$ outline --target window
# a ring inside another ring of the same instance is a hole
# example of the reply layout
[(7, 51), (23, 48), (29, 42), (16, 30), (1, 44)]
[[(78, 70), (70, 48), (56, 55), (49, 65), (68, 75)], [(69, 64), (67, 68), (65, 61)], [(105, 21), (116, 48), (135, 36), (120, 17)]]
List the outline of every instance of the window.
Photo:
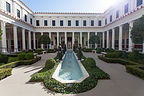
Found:
[(83, 20), (83, 26), (86, 26), (86, 20)]
[(33, 21), (31, 17), (30, 20), (30, 24), (33, 24)]
[(25, 15), (25, 22), (27, 22), (27, 15)]
[(48, 21), (46, 20), (44, 20), (44, 26), (48, 26)]
[(110, 22), (112, 22), (112, 14), (110, 17)]
[(94, 26), (94, 20), (91, 20), (91, 26)]
[(105, 25), (107, 25), (107, 17), (105, 20)]
[(21, 18), (20, 17), (20, 10), (17, 9), (17, 17)]
[(52, 26), (56, 26), (55, 21), (56, 20), (52, 20)]
[(141, 5), (142, 5), (143, 1), (144, 0), (137, 0), (137, 7)]
[(116, 13), (116, 18), (119, 18), (119, 10), (117, 10)]
[(71, 26), (71, 20), (68, 20), (68, 26)]
[(40, 26), (40, 24), (39, 20), (36, 20), (36, 26)]
[(76, 20), (76, 26), (79, 26), (79, 20)]
[(6, 3), (6, 11), (10, 13), (11, 11), (10, 5), (7, 1)]
[(125, 12), (124, 10), (125, 14), (128, 13), (128, 4), (126, 4), (125, 7)]
[(63, 20), (60, 20), (60, 26), (63, 26)]
[(103, 25), (100, 23), (102, 23), (100, 19), (98, 22), (98, 26), (99, 26)]

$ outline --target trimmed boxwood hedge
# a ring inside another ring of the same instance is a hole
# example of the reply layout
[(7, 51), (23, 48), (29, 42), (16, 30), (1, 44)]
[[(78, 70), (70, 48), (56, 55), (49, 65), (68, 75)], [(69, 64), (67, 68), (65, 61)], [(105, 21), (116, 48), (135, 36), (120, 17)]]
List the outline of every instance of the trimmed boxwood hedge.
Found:
[(138, 63), (131, 61), (119, 58), (109, 58), (102, 56), (98, 56), (98, 58), (108, 63), (119, 63), (123, 65), (137, 65)]
[[(90, 58), (88, 58), (83, 61), (82, 62), (82, 63), (86, 69), (90, 76), (80, 83), (68, 84), (63, 84), (52, 78), (52, 76), (54, 72), (58, 65), (58, 62), (55, 62), (55, 66), (51, 69), (44, 67), (46, 68), (44, 68), (36, 74), (32, 76), (31, 80), (29, 81), (34, 82), (43, 82), (46, 87), (47, 88), (52, 91), (60, 93), (69, 94), (73, 94), (80, 93), (88, 91), (92, 89), (96, 86), (99, 79), (109, 79), (110, 77), (109, 75), (97, 67), (95, 62), (94, 59)], [(93, 64), (90, 66), (88, 66), (89, 64), (90, 61)]]
[(83, 48), (82, 51), (85, 52), (93, 52), (91, 51), (96, 49), (91, 48)]
[(47, 53), (56, 53), (57, 51), (57, 49), (49, 49), (48, 48)]
[(42, 57), (38, 57), (30, 60), (26, 60), (16, 61), (11, 63), (5, 64), (0, 66), (0, 80), (6, 77), (11, 75), (12, 68), (22, 65), (29, 65), (34, 63), (40, 60), (41, 58)]
[(126, 68), (127, 72), (132, 74), (144, 80), (144, 70), (140, 68), (143, 67), (144, 67), (144, 65), (127, 65)]
[(0, 80), (5, 78), (6, 77), (11, 75), (12, 69), (13, 68), (3, 68), (5, 69), (0, 69)]

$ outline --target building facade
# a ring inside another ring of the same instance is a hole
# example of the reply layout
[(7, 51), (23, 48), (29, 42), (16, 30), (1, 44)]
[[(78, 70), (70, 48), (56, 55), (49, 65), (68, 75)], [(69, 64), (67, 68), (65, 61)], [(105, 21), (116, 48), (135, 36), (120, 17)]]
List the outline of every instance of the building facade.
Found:
[(90, 36), (94, 35), (98, 35), (100, 38), (100, 44), (95, 46), (97, 47), (104, 48), (112, 48), (118, 50), (125, 50), (130, 52), (135, 48), (142, 50), (144, 47), (140, 44), (134, 44), (131, 39), (131, 30), (134, 25), (133, 24), (134, 21), (142, 16), (144, 12), (144, 4), (143, 0), (122, 0), (119, 4), (112, 7), (103, 13), (60, 13), (34, 12), (23, 3), (22, 1), (18, 0), (0, 0), (0, 24), (2, 32), (2, 38), (0, 46), (1, 52), (6, 53), (22, 51), (22, 50), (35, 49), (42, 48), (42, 49), (46, 47), (45, 45), (40, 45), (38, 42), (39, 37), (44, 34), (47, 34), (51, 40), (50, 48), (57, 48), (59, 44), (59, 43), (63, 45), (64, 43), (70, 50), (74, 46), (78, 46), (78, 44), (81, 44), (83, 48), (90, 48), (91, 46), (89, 43)]

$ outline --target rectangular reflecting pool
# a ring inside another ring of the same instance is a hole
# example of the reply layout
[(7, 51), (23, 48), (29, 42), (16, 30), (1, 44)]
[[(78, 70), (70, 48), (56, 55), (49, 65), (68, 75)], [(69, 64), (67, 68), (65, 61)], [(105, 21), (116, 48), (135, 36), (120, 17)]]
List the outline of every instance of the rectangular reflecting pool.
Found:
[(87, 72), (83, 66), (80, 61), (77, 60), (76, 55), (72, 52), (74, 51), (67, 51), (62, 61), (61, 61), (53, 75), (53, 78), (61, 82), (62, 83), (79, 83), (81, 82), (89, 76)]

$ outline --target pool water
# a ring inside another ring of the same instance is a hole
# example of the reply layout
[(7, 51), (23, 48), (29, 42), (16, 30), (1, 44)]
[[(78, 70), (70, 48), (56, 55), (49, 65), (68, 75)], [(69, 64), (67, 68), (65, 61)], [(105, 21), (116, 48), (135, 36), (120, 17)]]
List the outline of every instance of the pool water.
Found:
[(73, 52), (74, 51), (67, 51), (67, 53), (66, 53), (63, 61), (61, 67), (59, 71), (58, 77), (64, 80), (78, 80), (84, 76), (84, 75), (82, 71), (79, 64), (78, 63), (78, 62)]

